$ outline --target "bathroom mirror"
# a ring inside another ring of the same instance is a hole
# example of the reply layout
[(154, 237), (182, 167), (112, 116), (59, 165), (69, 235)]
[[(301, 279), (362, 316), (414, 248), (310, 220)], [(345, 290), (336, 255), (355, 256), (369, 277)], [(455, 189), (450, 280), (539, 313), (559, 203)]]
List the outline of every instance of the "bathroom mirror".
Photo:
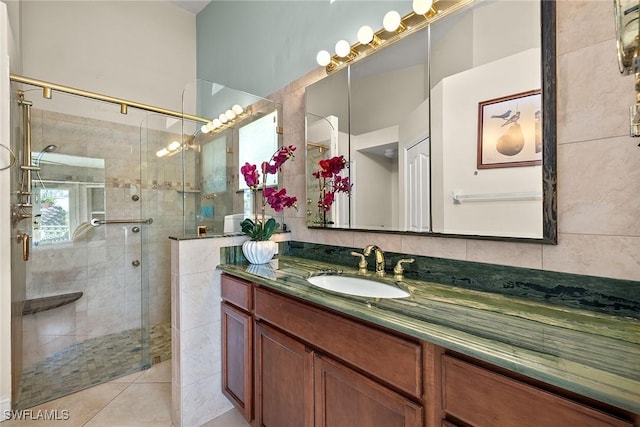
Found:
[[(240, 231), (240, 221), (252, 215), (253, 201), (240, 173), (240, 168), (244, 163), (259, 164), (270, 157), (281, 145), (282, 107), (279, 103), (215, 83), (199, 79), (186, 86), (183, 95), (183, 112), (211, 119), (208, 123), (183, 121), (183, 137), (187, 143), (181, 153), (185, 164), (196, 166), (185, 169), (185, 188), (181, 191), (185, 215), (184, 234), (195, 234), (196, 227), (205, 227), (207, 234), (213, 235)], [(279, 185), (278, 176), (270, 175), (273, 181), (268, 181), (267, 185)]]
[[(309, 226), (389, 231), (497, 239), (533, 240), (548, 243), (556, 243), (555, 175), (555, 2), (525, 1), (515, 2), (493, 1), (475, 2), (341, 70), (342, 90), (327, 91), (328, 82), (336, 78), (334, 73), (308, 87), (306, 92), (307, 130), (310, 136), (311, 113), (321, 122), (347, 108), (348, 125), (340, 124), (345, 134), (334, 153), (348, 152), (349, 172), (353, 185), (351, 196), (329, 213), (328, 217), (341, 219), (322, 223), (308, 221)], [(318, 109), (318, 99), (322, 99), (323, 109)], [(308, 173), (308, 185), (315, 179)]]

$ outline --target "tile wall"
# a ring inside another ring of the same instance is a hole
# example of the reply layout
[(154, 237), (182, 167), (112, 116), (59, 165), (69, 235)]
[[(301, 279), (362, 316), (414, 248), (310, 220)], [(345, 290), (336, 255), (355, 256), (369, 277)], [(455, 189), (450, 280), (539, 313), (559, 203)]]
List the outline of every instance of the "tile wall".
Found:
[[(638, 140), (628, 137), (628, 107), (635, 102), (633, 76), (621, 76), (617, 67), (613, 5), (608, 1), (587, 1), (557, 0), (557, 85), (558, 199), (559, 236), (557, 245), (411, 236), (396, 234), (320, 230), (306, 229), (305, 208), (288, 211), (286, 221), (293, 232), (292, 240), (351, 247), (360, 247), (373, 243), (388, 251), (463, 260), (632, 280), (640, 280), (640, 200), (640, 151)], [(301, 153), (304, 147), (304, 87), (325, 76), (324, 70), (319, 68), (272, 95), (273, 99), (283, 103), (284, 115), (284, 143), (296, 145)], [(304, 161), (294, 161), (285, 172), (286, 187), (301, 200), (305, 200)]]

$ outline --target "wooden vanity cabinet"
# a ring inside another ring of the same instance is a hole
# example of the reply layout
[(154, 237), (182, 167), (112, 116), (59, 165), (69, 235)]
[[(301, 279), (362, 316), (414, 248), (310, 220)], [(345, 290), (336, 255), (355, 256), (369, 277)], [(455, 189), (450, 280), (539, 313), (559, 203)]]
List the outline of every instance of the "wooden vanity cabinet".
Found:
[(502, 427), (525, 426), (563, 427), (633, 427), (633, 423), (618, 418), (546, 390), (522, 382), (485, 368), (445, 354), (442, 358), (442, 405), (446, 418), (443, 422), (443, 427)]
[[(423, 407), (420, 403), (422, 387), (421, 372), (422, 355), (420, 344), (379, 330), (264, 289), (256, 287), (254, 296), (256, 324), (256, 426), (272, 427), (288, 425), (297, 426), (420, 427), (424, 425)], [(419, 395), (415, 399), (405, 395), (402, 390)]]
[(640, 427), (640, 417), (585, 398), (448, 350), (433, 344), (412, 339), (232, 276), (222, 274), (222, 341), (223, 391), (256, 427), (312, 426), (405, 427), (515, 427), (535, 426), (554, 427)]
[(249, 282), (244, 281), (228, 275), (222, 275), (221, 282), (221, 293), (222, 297), (221, 310), (222, 342), (222, 382), (223, 394), (228, 397), (241, 412), (249, 423), (253, 420), (253, 318), (251, 312), (253, 308), (252, 295), (253, 285)]

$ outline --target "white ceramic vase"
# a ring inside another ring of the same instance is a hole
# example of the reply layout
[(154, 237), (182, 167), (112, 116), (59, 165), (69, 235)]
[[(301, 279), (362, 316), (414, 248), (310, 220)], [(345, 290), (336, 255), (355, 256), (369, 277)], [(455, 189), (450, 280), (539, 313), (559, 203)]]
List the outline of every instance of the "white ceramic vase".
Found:
[(259, 241), (248, 240), (243, 243), (242, 248), (245, 258), (252, 264), (266, 264), (272, 259), (276, 252), (277, 248), (277, 243), (271, 240)]

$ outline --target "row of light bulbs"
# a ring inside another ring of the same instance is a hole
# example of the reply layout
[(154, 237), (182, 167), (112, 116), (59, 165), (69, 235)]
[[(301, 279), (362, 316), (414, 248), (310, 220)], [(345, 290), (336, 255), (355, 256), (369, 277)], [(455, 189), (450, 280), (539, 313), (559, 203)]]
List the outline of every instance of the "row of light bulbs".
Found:
[(164, 157), (170, 155), (172, 155), (177, 153), (182, 150), (182, 145), (181, 143), (177, 141), (173, 141), (165, 147), (160, 150), (156, 152), (156, 156), (159, 157)]
[[(338, 60), (334, 59), (330, 53), (326, 50), (319, 51), (316, 57), (317, 64), (327, 67), (330, 66), (334, 67), (345, 61), (353, 60), (357, 55), (347, 40), (339, 40), (335, 46), (335, 54)], [(400, 34), (408, 28), (403, 24), (403, 19), (397, 11), (393, 10), (385, 14), (383, 21), (383, 27), (386, 32)], [(360, 28), (357, 33), (357, 40), (362, 45), (369, 45), (374, 48), (378, 46), (383, 42), (376, 34), (370, 26), (366, 25)], [(417, 15), (422, 15), (427, 19), (438, 13), (433, 7), (433, 0), (413, 0), (412, 5), (413, 12)]]
[(201, 132), (205, 134), (224, 127), (229, 125), (237, 119), (245, 116), (246, 112), (244, 108), (238, 104), (235, 104), (229, 109), (222, 113), (216, 118), (209, 122), (201, 126)]

